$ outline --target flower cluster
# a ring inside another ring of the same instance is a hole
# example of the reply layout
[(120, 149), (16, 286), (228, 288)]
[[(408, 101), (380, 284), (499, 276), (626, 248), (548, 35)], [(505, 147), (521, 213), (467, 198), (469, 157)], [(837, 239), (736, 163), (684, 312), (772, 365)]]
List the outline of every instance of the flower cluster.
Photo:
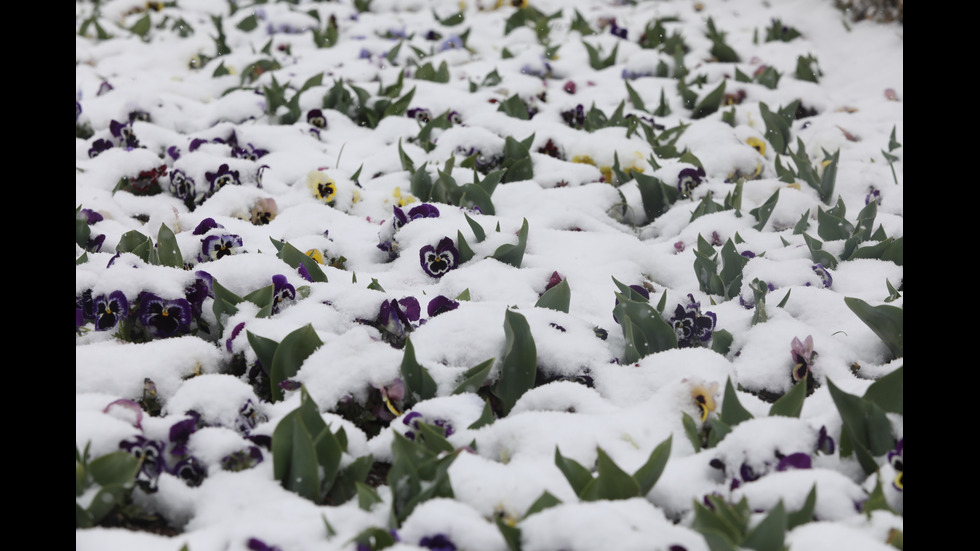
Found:
[(710, 312), (701, 312), (699, 302), (695, 301), (693, 295), (688, 294), (689, 302), (685, 305), (677, 305), (674, 314), (669, 321), (677, 336), (679, 348), (708, 346), (717, 320), (716, 314)]
[(189, 486), (199, 486), (207, 475), (207, 470), (204, 464), (190, 453), (187, 446), (190, 435), (198, 429), (199, 415), (192, 412), (189, 417), (172, 425), (169, 431), (169, 442), (147, 438), (141, 434), (119, 443), (119, 447), (140, 460), (140, 470), (137, 476), (137, 484), (147, 493), (155, 492), (158, 486), (159, 477), (165, 473), (175, 476)]

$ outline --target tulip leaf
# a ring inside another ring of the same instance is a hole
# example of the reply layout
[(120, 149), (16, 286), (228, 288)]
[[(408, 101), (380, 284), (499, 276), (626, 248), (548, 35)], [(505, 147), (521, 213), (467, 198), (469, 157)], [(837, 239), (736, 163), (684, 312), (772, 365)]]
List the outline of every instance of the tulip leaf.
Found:
[(873, 306), (857, 298), (851, 297), (844, 297), (845, 303), (886, 345), (896, 358), (903, 358), (903, 348), (904, 342), (903, 331), (904, 309), (889, 305)]
[(556, 445), (555, 456), (555, 464), (562, 472), (570, 484), (577, 495), (581, 496), (588, 484), (592, 482), (593, 478), (591, 472), (583, 466), (572, 459), (563, 457)]
[(272, 444), (274, 477), (281, 482), (284, 488), (314, 502), (318, 502), (320, 489), (319, 472), (315, 446), (298, 410), (294, 410), (281, 420), (274, 431)]
[(157, 252), (161, 265), (182, 269), (184, 268), (184, 261), (174, 234), (172, 230), (165, 224), (161, 224), (158, 236)]
[(753, 418), (752, 414), (743, 407), (738, 399), (735, 389), (729, 376), (726, 382), (720, 418), (722, 422), (731, 427)]
[(597, 451), (598, 455), (597, 464), (597, 476), (590, 481), (582, 491), (579, 497), (586, 501), (628, 499), (639, 496), (639, 485), (635, 479), (619, 467), (615, 463), (600, 447)]
[(769, 412), (769, 416), (781, 416), (798, 418), (802, 410), (806, 392), (809, 375), (805, 375), (803, 379), (799, 381), (787, 392), (773, 403)]
[(248, 341), (256, 355), (259, 364), (262, 369), (268, 376), (276, 350), (279, 346), (279, 342), (254, 334), (250, 331), (246, 331)]
[(645, 464), (638, 470), (634, 473), (633, 477), (638, 485), (640, 496), (645, 496), (651, 491), (663, 472), (670, 454), (672, 442), (672, 434), (654, 449)]
[(323, 344), (310, 323), (285, 336), (277, 348), (269, 369), (271, 397), (273, 402), (282, 400), (284, 396), (280, 383), (296, 375), (305, 360), (319, 347)]
[(358, 505), (360, 509), (370, 512), (374, 505), (383, 501), (375, 489), (367, 484), (360, 482), (355, 482), (358, 499)]
[(855, 453), (861, 466), (869, 474), (878, 470), (878, 466), (874, 458), (891, 450), (895, 442), (891, 432), (891, 425), (884, 411), (872, 401), (843, 392), (828, 378), (828, 385), (831, 396), (843, 422), (841, 449), (841, 456), (849, 456), (849, 450)]
[(410, 339), (406, 339), (403, 358), (400, 370), (406, 386), (416, 401), (426, 400), (436, 396), (437, 385), (429, 373), (427, 369), (419, 364), (416, 359), (415, 351)]
[(787, 515), (787, 529), (790, 530), (800, 525), (813, 521), (817, 496), (817, 488), (815, 483), (807, 496), (803, 506), (798, 511), (792, 512)]
[(517, 312), (506, 310), (504, 323), (505, 341), (504, 353), (502, 357), (501, 372), (499, 378), (493, 386), (493, 393), (501, 400), (502, 410), (504, 415), (508, 414), (520, 397), (534, 386), (537, 371), (536, 348), (529, 326), (525, 317)]
[(528, 509), (524, 516), (526, 518), (534, 514), (562, 503), (561, 500), (556, 497), (546, 490), (542, 494)]
[(783, 551), (784, 543), (787, 526), (787, 515), (783, 504), (781, 500), (759, 524), (748, 533), (740, 546), (757, 551)]
[(467, 427), (468, 430), (474, 430), (493, 423), (494, 419), (493, 410), (489, 402), (486, 402), (480, 416), (477, 420)]
[(891, 373), (884, 376), (869, 386), (864, 395), (864, 398), (876, 404), (885, 411), (893, 413), (904, 414), (904, 409), (903, 396), (904, 386), (903, 365)]
[[(296, 269), (303, 265), (314, 282), (327, 282), (327, 278), (320, 266), (318, 262), (289, 243), (282, 243), (277, 256), (290, 266)], [(273, 238), (272, 242), (279, 248), (279, 244)]]
[(520, 269), (525, 251), (529, 229), (527, 219), (525, 218), (521, 228), (518, 233), (518, 244), (506, 244), (499, 246), (492, 256), (499, 261), (509, 264)]
[(567, 313), (569, 312), (570, 300), (570, 290), (566, 279), (562, 279), (561, 282), (545, 292), (536, 302), (535, 307), (544, 308), (548, 308)]
[(617, 294), (618, 303), (614, 308), (614, 316), (619, 322), (622, 328), (626, 342), (626, 348), (624, 358), (627, 363), (634, 363), (644, 356), (678, 347), (676, 331), (662, 318), (657, 310), (647, 302), (642, 302), (628, 299), (625, 295)]
[(496, 358), (491, 358), (464, 372), (464, 379), (452, 393), (453, 395), (467, 392), (476, 393), (480, 388), (488, 376)]
[(755, 209), (750, 210), (749, 213), (755, 217), (758, 222), (752, 227), (758, 231), (762, 231), (769, 219), (778, 201), (779, 193), (779, 188), (764, 203)]

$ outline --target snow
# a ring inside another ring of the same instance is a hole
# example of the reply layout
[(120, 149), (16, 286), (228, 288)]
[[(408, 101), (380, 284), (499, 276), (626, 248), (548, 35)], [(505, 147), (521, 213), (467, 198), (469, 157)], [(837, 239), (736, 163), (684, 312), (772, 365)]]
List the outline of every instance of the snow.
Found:
[[(545, 15), (563, 10), (551, 33), (562, 46), (550, 61), (530, 26), (503, 35), (503, 25), (515, 8), (490, 1), (376, 0), (360, 15), (351, 2), (243, 5), (231, 16), (228, 1), (180, 1), (155, 13), (148, 42), (127, 31), (146, 12), (143, 1), (110, 0), (100, 3), (100, 22), (114, 38), (76, 37), (76, 98), (94, 135), (76, 139), (76, 204), (104, 217), (91, 225), (92, 236), (105, 235), (104, 247), (76, 267), (76, 297), (122, 291), (132, 304), (143, 290), (167, 299), (181, 298), (200, 270), (240, 297), (267, 286), (280, 274), (301, 293), (278, 313), (263, 318), (251, 302), (240, 302), (214, 342), (190, 334), (132, 344), (88, 322), (76, 336), (76, 447), (98, 458), (138, 435), (167, 441), (170, 427), (195, 410), (204, 425), (187, 440), (189, 452), (207, 467), (207, 477), (196, 488), (165, 472), (155, 493), (133, 490), (134, 501), (179, 531), (172, 537), (106, 526), (76, 530), (77, 550), (245, 550), (251, 537), (286, 550), (355, 549), (354, 538), (367, 528), (398, 529), (397, 550), (423, 550), (422, 538), (443, 533), (461, 550), (507, 550), (496, 517), (520, 528), (523, 550), (708, 549), (692, 522), (694, 503), (713, 493), (767, 512), (781, 501), (788, 511), (799, 510), (811, 488), (817, 487), (816, 519), (786, 533), (790, 549), (886, 550), (889, 529), (903, 530), (903, 495), (890, 484), (896, 473), (884, 456), (878, 457), (884, 496), (894, 512), (856, 510), (878, 480), (840, 452), (842, 422), (828, 390), (828, 381), (855, 395), (904, 364), (843, 302), (851, 296), (879, 306), (903, 280), (904, 267), (879, 259), (848, 259), (830, 270), (834, 284), (825, 289), (802, 235), (792, 233), (804, 212), (816, 237), (818, 213), (842, 200), (852, 221), (873, 187), (881, 193), (874, 229), (894, 238), (904, 237), (902, 149), (892, 171), (884, 157), (891, 132), (904, 142), (903, 101), (886, 98), (886, 88), (903, 98), (903, 27), (897, 23), (851, 22), (827, 0), (661, 2), (531, 1)], [(410, 410), (455, 428), (447, 440), (460, 451), (448, 471), (454, 497), (423, 501), (400, 526), (390, 525), (391, 491), (385, 483), (376, 488), (383, 502), (365, 512), (356, 502), (320, 506), (284, 489), (274, 477), (271, 451), (253, 469), (222, 471), (222, 458), (253, 444), (236, 425), (247, 401), (257, 410), (252, 435), (271, 436), (279, 420), (300, 405), (300, 392), (289, 389), (280, 403), (262, 401), (244, 375), (231, 374), (233, 358), (255, 365), (248, 333), (277, 341), (309, 324), (323, 343), (295, 374), (333, 431), (342, 426), (349, 442), (343, 465), (370, 453), (376, 462), (391, 462), (394, 432), (406, 433), (405, 410), (373, 436), (336, 411), (343, 400), (364, 403), (372, 393), (399, 380), (403, 351), (388, 344), (372, 324), (383, 301), (417, 298), (423, 320), (410, 335), (417, 359), (437, 383), (436, 397), (416, 403)], [(417, 169), (425, 163), (434, 181), (451, 155), (457, 156), (452, 175), (460, 185), (473, 181), (461, 149), (500, 155), (508, 135), (520, 141), (532, 136), (533, 179), (497, 185), (492, 196), (495, 214), (464, 212), (487, 232), (480, 243), (458, 206), (438, 203), (439, 217), (414, 220), (394, 232), (401, 254), (391, 262), (377, 244), (392, 232), (393, 206), (418, 206), (398, 153), (399, 144)], [(672, 112), (655, 124), (690, 124), (675, 145), (702, 161), (706, 180), (656, 220), (647, 220), (637, 182), (599, 182), (614, 159), (674, 186), (689, 162), (662, 157), (654, 168), (647, 139), (614, 126), (589, 133), (566, 126), (561, 112), (583, 105), (651, 117), (663, 93)], [(416, 57), (409, 44), (436, 50), (422, 62), (447, 63), (452, 80), (443, 84), (406, 77), (401, 95), (416, 88), (409, 107), (458, 112), (463, 123), (432, 132), (436, 147), (427, 152), (414, 141), (421, 126), (409, 116), (385, 116), (375, 128), (360, 127), (341, 112), (323, 109), (328, 128), (314, 135), (305, 117), (341, 77), (375, 95)], [(614, 281), (646, 286), (667, 317), (691, 295), (734, 339), (727, 355), (705, 348), (673, 349), (624, 363), (625, 337), (612, 312), (618, 290)], [(507, 309), (525, 316), (535, 343), (539, 376), (561, 378), (525, 392), (507, 416), (474, 430), (485, 403), (476, 393), (452, 394), (467, 369), (494, 358), (488, 382), (501, 377)], [(678, 31), (692, 50), (683, 57), (690, 74), (707, 76), (699, 98), (726, 79), (726, 92), (746, 91), (732, 127), (717, 113), (692, 121), (671, 78), (648, 76), (629, 81), (650, 112), (636, 110), (625, 91), (621, 71), (654, 72), (673, 57), (637, 45), (648, 20), (672, 16), (666, 32)], [(798, 137), (816, 164), (826, 152), (841, 151), (834, 200), (821, 202), (815, 190), (779, 180), (773, 145), (760, 155), (746, 140), (766, 138), (760, 102), (774, 110), (797, 99), (819, 114), (792, 122), (792, 150)], [(626, 500), (582, 502), (555, 463), (555, 450), (591, 469), (600, 449), (631, 474), (669, 437), (673, 445), (663, 476), (647, 495)], [(753, 418), (739, 424), (714, 448), (695, 450), (681, 421), (684, 413), (701, 424), (694, 388), (712, 388), (718, 417), (727, 380)], [(713, 237), (751, 253), (735, 298), (706, 294), (692, 270), (699, 237)], [(185, 172), (202, 194), (222, 163), (240, 173), (241, 185), (226, 185), (193, 210), (169, 192), (169, 175), (160, 179), (161, 195), (143, 196), (115, 189), (120, 180), (160, 166)], [(767, 396), (791, 390), (791, 340), (810, 336), (818, 354), (812, 369), (817, 385), (798, 418), (770, 417)], [(162, 224), (173, 230), (188, 271), (153, 264), (130, 252), (115, 254), (121, 236), (134, 229), (156, 240)], [(437, 280), (420, 269), (418, 250), (460, 233), (476, 255)], [(262, 88), (289, 82), (295, 88), (322, 71), (324, 80), (301, 94), (299, 123), (270, 123)], [(271, 239), (346, 260), (345, 268), (322, 266), (329, 282), (310, 283), (277, 256)], [(613, 16), (629, 37), (618, 39), (607, 28), (584, 40), (606, 55), (619, 45), (615, 65), (593, 71), (578, 31), (569, 31), (575, 8), (595, 28)], [(136, 109), (151, 115), (131, 125), (141, 148), (114, 147), (90, 159), (89, 148)], [(690, 219), (707, 192), (719, 203), (735, 188), (726, 178), (759, 172), (759, 178), (744, 181), (740, 216), (730, 209)], [(569, 312), (534, 307), (555, 271), (571, 288)], [(736, 65), (709, 61), (708, 16), (743, 60)], [(216, 260), (199, 260), (206, 235), (239, 234), (241, 250)], [(530, 229), (520, 269), (490, 257), (499, 246), (514, 243), (524, 220)], [(109, 404), (142, 398), (147, 379), (153, 382), (162, 411), (158, 418)], [(190, 58), (215, 52), (212, 15), (221, 15), (230, 53), (191, 71)], [(773, 285), (766, 299), (768, 321), (753, 326), (749, 283), (756, 278)], [(734, 67), (749, 75), (765, 64), (783, 73), (776, 89), (734, 80)], [(316, 49), (306, 28), (321, 27), (335, 14), (341, 37), (332, 49)], [(765, 29), (775, 17), (803, 33), (793, 42), (764, 42)], [(516, 94), (539, 112), (529, 121), (498, 112), (499, 103)], [(794, 79), (798, 56), (812, 53), (819, 59), (820, 83)], [(320, 174), (335, 180), (338, 198), (329, 206), (314, 196), (309, 182)], [(238, 91), (250, 62), (272, 58), (282, 65)], [(799, 452), (813, 456), (812, 469), (775, 471), (780, 457)], [(227, 139), (233, 131), (238, 143), (268, 150), (258, 161), (233, 157)], [(434, 296), (460, 297), (458, 309), (429, 317), (425, 307)], [(256, 203), (274, 199), (278, 214), (265, 226), (249, 221)], [(414, 33), (392, 62), (383, 57), (396, 43), (381, 36), (390, 29)], [(760, 230), (750, 213), (779, 191), (778, 203)], [(525, 513), (545, 490), (562, 503), (527, 517)], [(439, 50), (442, 41), (469, 28), (468, 49)], [(821, 427), (838, 443), (830, 455), (815, 452)], [(443, 28), (432, 17), (448, 17), (463, 7), (463, 25)], [(196, 29), (183, 39), (170, 27), (178, 16)], [(903, 438), (903, 416), (889, 413), (894, 438)], [(76, 33), (95, 8), (76, 5)], [(559, 145), (564, 161), (539, 152), (549, 140)], [(733, 485), (744, 464), (762, 477)], [(494, 69), (501, 83), (469, 91)], [(197, 236), (194, 229), (209, 217), (222, 226)], [(250, 34), (235, 26), (251, 14), (260, 20)], [(823, 249), (839, 255), (845, 242), (824, 240)], [(202, 319), (217, 327), (209, 297)], [(444, 34), (437, 42), (422, 38), (432, 28)], [(222, 62), (231, 75), (211, 77)]]

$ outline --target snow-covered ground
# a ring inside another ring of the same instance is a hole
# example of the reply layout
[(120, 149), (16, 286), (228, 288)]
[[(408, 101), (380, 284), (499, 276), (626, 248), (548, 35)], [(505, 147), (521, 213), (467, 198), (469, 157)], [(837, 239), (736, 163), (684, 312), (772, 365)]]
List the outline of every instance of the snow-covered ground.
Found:
[[(159, 454), (144, 461), (131, 502), (156, 517), (155, 532), (120, 526), (76, 529), (76, 549), (213, 550), (262, 549), (353, 549), (371, 527), (398, 534), (392, 549), (545, 550), (716, 550), (706, 495), (748, 504), (746, 531), (778, 510), (800, 511), (815, 486), (812, 516), (774, 531), (792, 549), (887, 549), (903, 531), (901, 373), (901, 331), (882, 338), (853, 308), (903, 305), (903, 28), (899, 23), (854, 22), (828, 0), (585, 1), (533, 0), (524, 9), (494, 1), (404, 0), (257, 3), (211, 0), (152, 3), (110, 0), (76, 3), (76, 276), (76, 449), (93, 459), (121, 450)], [(347, 441), (339, 466), (375, 465), (359, 500), (314, 503), (280, 484), (269, 439), (306, 392), (333, 433), (342, 427)], [(422, 442), (421, 422), (440, 427), (448, 441), (446, 487), (399, 519), (386, 473), (401, 442)], [(669, 440), (669, 458), (658, 481), (627, 499), (595, 499), (578, 491), (556, 458), (572, 459), (613, 488), (617, 472), (636, 473)], [(832, 386), (862, 405), (868, 433), (856, 439)], [(797, 415), (772, 415), (772, 401), (804, 386), (810, 385)], [(437, 387), (430, 393), (405, 376), (410, 353)], [(675, 341), (647, 349), (638, 334), (665, 328)], [(875, 443), (868, 464), (850, 452), (849, 440)], [(89, 481), (75, 500), (89, 509), (99, 487)], [(478, 384), (453, 392), (488, 359)], [(870, 386), (890, 374), (887, 401)], [(651, 194), (668, 197), (663, 209), (652, 208)], [(261, 362), (265, 345), (286, 344)], [(517, 381), (530, 360), (531, 382)], [(773, 543), (734, 541), (757, 550)]]

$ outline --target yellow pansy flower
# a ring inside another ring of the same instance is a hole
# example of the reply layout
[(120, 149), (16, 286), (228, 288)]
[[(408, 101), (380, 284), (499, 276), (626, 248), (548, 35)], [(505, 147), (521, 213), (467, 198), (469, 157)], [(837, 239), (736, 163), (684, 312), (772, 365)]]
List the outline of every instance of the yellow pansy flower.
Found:
[(337, 187), (335, 181), (324, 172), (317, 170), (312, 170), (307, 175), (307, 182), (316, 197), (326, 203), (331, 203), (336, 198), (337, 192)]
[(710, 413), (716, 411), (717, 405), (714, 397), (717, 392), (718, 387), (718, 383), (714, 382), (709, 384), (702, 383), (693, 385), (691, 395), (700, 414), (701, 421), (704, 422)]
[(324, 265), (325, 261), (322, 251), (315, 249), (310, 249), (305, 252), (306, 255), (311, 258), (319, 264)]
[(766, 145), (765, 141), (755, 137), (751, 137), (746, 140), (746, 143), (756, 150), (762, 155), (765, 156), (766, 152)]

